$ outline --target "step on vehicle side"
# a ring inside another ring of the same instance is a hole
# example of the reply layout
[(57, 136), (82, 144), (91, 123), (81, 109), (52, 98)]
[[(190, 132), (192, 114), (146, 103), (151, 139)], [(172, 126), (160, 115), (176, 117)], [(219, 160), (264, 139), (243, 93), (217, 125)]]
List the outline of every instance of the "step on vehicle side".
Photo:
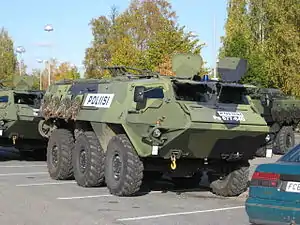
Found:
[(48, 125), (54, 127), (49, 135), (48, 152), (48, 168), (50, 176), (54, 179), (70, 179), (73, 175), (79, 186), (94, 187), (106, 184), (111, 193), (118, 196), (128, 196), (140, 193), (146, 172), (158, 172), (171, 178), (192, 177), (207, 171), (212, 191), (218, 195), (227, 196), (237, 196), (247, 189), (249, 170), (249, 164), (248, 160), (253, 158), (256, 150), (264, 141), (269, 129), (264, 119), (254, 111), (250, 104), (251, 100), (246, 94), (245, 86), (237, 83), (245, 71), (247, 61), (234, 58), (229, 58), (219, 65), (222, 81), (211, 80), (198, 76), (202, 63), (201, 57), (188, 54), (181, 54), (173, 57), (173, 69), (177, 75), (171, 77), (148, 71), (120, 66), (102, 68), (110, 71), (112, 77), (99, 79), (85, 79), (73, 81), (63, 81), (52, 85), (45, 94), (41, 107), (41, 111)]
[(40, 105), (44, 92), (45, 91), (32, 90), (33, 78), (24, 74), (23, 76), (15, 76), (13, 80), (13, 87), (8, 87), (3, 84), (9, 81), (5, 81), (1, 82), (0, 93), (0, 147), (19, 149), (21, 156), (32, 156), (38, 159), (45, 159), (47, 143), (47, 139), (41, 135), (38, 129), (40, 121), (42, 121), (42, 118), (38, 116)]
[[(270, 128), (270, 135), (272, 135), (272, 145), (274, 153), (284, 155), (291, 148), (295, 146), (295, 130), (299, 124), (300, 120), (300, 101), (291, 96), (288, 96), (278, 89), (268, 88), (257, 88), (251, 89), (250, 95), (254, 104), (258, 111), (265, 119), (267, 123)], [(266, 156), (266, 145), (263, 145), (257, 150), (256, 155), (262, 157)]]

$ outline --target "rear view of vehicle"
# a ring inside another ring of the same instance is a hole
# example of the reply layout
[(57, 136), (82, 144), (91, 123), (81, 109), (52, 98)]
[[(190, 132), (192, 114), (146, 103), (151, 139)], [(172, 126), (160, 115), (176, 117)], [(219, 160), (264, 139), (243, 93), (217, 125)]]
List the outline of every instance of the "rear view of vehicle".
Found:
[(43, 97), (43, 91), (35, 91), (29, 90), (30, 84), (30, 78), (23, 76), (21, 77), (16, 77), (14, 81), (15, 88), (2, 87), (0, 91), (0, 146), (5, 147), (14, 147), (19, 150), (21, 154), (37, 150), (40, 155), (45, 155), (45, 149), (47, 141), (40, 134), (38, 129), (39, 123), (42, 119), (39, 115), (39, 109), (42, 97)]
[(257, 167), (252, 177), (249, 192), (249, 196), (246, 201), (246, 211), (249, 217), (249, 221), (254, 224), (300, 224), (300, 145), (298, 145), (293, 148), (285, 155), (278, 160), (277, 162), (268, 164), (262, 164)]

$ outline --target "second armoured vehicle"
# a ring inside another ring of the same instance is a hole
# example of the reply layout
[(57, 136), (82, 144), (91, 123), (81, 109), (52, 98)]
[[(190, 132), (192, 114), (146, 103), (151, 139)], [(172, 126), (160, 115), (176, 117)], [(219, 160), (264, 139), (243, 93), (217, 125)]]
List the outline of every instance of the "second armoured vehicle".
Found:
[(245, 86), (237, 83), (245, 71), (246, 63), (242, 60), (227, 60), (219, 70), (223, 81), (216, 81), (198, 76), (202, 64), (201, 57), (188, 54), (183, 54), (173, 57), (173, 70), (176, 76), (166, 76), (152, 72), (120, 66), (103, 68), (111, 72), (112, 77), (99, 79), (87, 79), (71, 81), (62, 81), (50, 86), (46, 92), (41, 107), (41, 112), (49, 126), (53, 126), (49, 135), (47, 154), (48, 172), (53, 179), (68, 179), (74, 176), (77, 184), (84, 187), (99, 186), (105, 183), (112, 194), (120, 196), (133, 195), (139, 191), (147, 171), (157, 172), (172, 177), (186, 177), (201, 174), (203, 170), (207, 171), (211, 189), (216, 194), (224, 196), (237, 196), (246, 190), (249, 176), (249, 159), (253, 158), (257, 148), (264, 142), (269, 129), (264, 119), (252, 109), (251, 100), (247, 95)]
[[(291, 96), (288, 96), (278, 89), (270, 88), (263, 88), (255, 87), (253, 88), (249, 88), (249, 93), (256, 108), (259, 114), (264, 117), (267, 123), (270, 128), (270, 135), (274, 136), (272, 138), (273, 142), (272, 144), (274, 153), (284, 154), (291, 148), (295, 145), (295, 131), (300, 121), (300, 101)], [(258, 156), (266, 156), (266, 146), (262, 145), (258, 150), (256, 154)]]
[(32, 153), (40, 158), (45, 158), (47, 143), (47, 139), (40, 134), (39, 129), (39, 124), (42, 118), (38, 117), (38, 113), (41, 101), (43, 97), (44, 91), (36, 91), (31, 89), (33, 82), (32, 77), (26, 75), (14, 77), (13, 83), (13, 87), (6, 87), (2, 82), (0, 89), (0, 147), (12, 147), (20, 151), (21, 155), (29, 155), (26, 153)]

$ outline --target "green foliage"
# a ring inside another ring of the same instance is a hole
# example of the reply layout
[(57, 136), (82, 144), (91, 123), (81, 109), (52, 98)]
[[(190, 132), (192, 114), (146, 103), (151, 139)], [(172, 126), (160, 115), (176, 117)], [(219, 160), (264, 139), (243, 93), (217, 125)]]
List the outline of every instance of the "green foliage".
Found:
[(77, 79), (81, 76), (80, 75), (76, 66), (74, 66), (67, 62), (63, 62), (65, 63), (61, 63), (58, 67), (56, 67), (53, 69), (52, 70), (53, 75), (55, 80), (57, 81), (65, 79), (70, 79), (72, 80)]
[(229, 56), (234, 56), (246, 58), (249, 64), (249, 69), (243, 82), (249, 82), (261, 85), (267, 87), (273, 87), (282, 89), (286, 94), (300, 95), (300, 15), (300, 0), (291, 0), (287, 1), (281, 0), (248, 0), (230, 0), (228, 6), (228, 17), (225, 29), (227, 34), (223, 39), (223, 45), (221, 51), (220, 57)]
[(14, 52), (14, 46), (13, 41), (10, 37), (7, 31), (3, 28), (1, 28), (0, 33), (0, 79), (3, 80), (12, 80), (13, 76), (16, 74), (17, 70), (17, 60), (16, 56)]
[(39, 90), (40, 88), (40, 74), (43, 72), (39, 69), (33, 69), (31, 75), (33, 78), (33, 85), (32, 89), (35, 90)]
[(123, 13), (119, 14), (114, 6), (109, 17), (101, 16), (91, 21), (92, 32), (94, 39), (91, 47), (87, 49), (84, 62), (86, 69), (86, 77), (100, 77), (105, 75), (98, 67), (103, 66), (119, 65), (132, 66), (139, 68), (145, 68), (153, 70), (159, 70), (166, 65), (167, 70), (170, 70), (170, 59), (173, 53), (184, 53), (191, 52), (196, 54), (200, 54), (202, 46), (198, 44), (198, 40), (191, 40), (192, 35), (184, 32), (184, 27), (180, 27), (176, 21), (176, 14), (172, 9), (171, 4), (164, 0), (156, 0), (152, 1), (148, 0), (132, 0), (128, 8)]

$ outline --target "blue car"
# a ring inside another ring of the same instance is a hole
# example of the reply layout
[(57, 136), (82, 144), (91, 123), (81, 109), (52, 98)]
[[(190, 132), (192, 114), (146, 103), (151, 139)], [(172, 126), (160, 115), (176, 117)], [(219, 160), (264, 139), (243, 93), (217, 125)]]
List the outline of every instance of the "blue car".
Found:
[(262, 164), (257, 167), (250, 182), (249, 192), (249, 196), (246, 201), (245, 206), (246, 212), (249, 217), (250, 223), (255, 224), (285, 225), (300, 224), (300, 144), (294, 147), (288, 152), (274, 163)]

